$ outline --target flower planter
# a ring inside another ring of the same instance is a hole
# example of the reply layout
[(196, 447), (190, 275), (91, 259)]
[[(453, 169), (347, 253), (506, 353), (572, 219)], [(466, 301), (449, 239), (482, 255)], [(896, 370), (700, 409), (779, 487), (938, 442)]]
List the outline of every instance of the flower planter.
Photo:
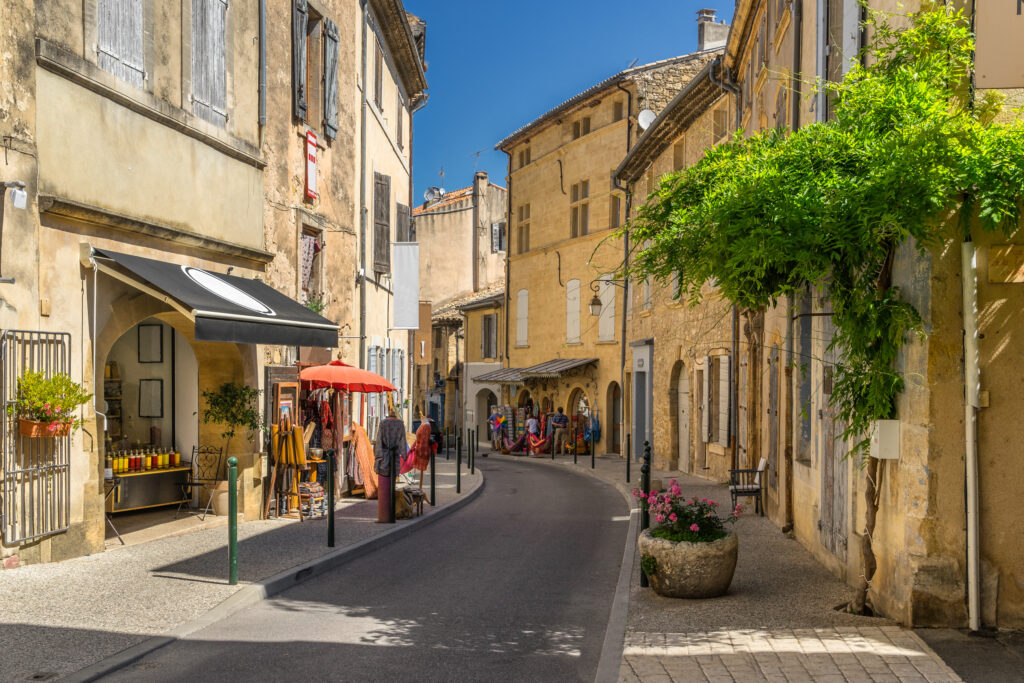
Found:
[(651, 556), (655, 563), (654, 571), (648, 574), (649, 584), (659, 595), (678, 598), (707, 598), (722, 595), (728, 590), (736, 565), (738, 549), (738, 540), (735, 533), (729, 532), (727, 536), (712, 542), (677, 542), (654, 537), (649, 529), (643, 531), (638, 540), (638, 548), (642, 557)]
[(19, 432), (21, 436), (31, 438), (58, 437), (69, 436), (71, 429), (72, 423), (61, 423), (53, 430), (50, 429), (50, 422), (42, 422), (19, 418)]

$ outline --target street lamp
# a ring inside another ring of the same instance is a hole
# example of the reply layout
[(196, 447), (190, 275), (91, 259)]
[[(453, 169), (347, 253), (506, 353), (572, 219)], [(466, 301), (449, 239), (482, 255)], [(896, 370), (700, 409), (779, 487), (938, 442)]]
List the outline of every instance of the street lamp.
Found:
[(589, 304), (589, 309), (592, 316), (597, 317), (601, 315), (603, 305), (599, 294), (600, 290), (598, 283), (608, 284), (626, 288), (626, 280), (602, 279), (596, 279), (590, 282), (590, 287), (594, 294)]

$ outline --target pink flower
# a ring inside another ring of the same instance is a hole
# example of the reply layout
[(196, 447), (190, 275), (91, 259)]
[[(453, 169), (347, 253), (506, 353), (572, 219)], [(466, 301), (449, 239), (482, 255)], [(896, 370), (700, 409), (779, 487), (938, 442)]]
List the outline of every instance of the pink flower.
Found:
[(659, 513), (655, 515), (655, 518), (656, 522), (661, 523), (665, 521), (665, 517), (664, 515)]
[(708, 504), (714, 507), (716, 507), (719, 505), (714, 501), (708, 501)]
[(669, 516), (669, 520), (674, 523), (678, 520), (677, 514), (673, 513), (672, 512)]
[(708, 503), (708, 499), (703, 497), (702, 502), (706, 504)]
[(741, 512), (741, 507), (738, 503), (735, 507), (734, 511), (734, 515), (736, 516), (740, 516)]
[(692, 524), (691, 523), (690, 530), (694, 532), (699, 532), (700, 528), (699, 527), (696, 523)]

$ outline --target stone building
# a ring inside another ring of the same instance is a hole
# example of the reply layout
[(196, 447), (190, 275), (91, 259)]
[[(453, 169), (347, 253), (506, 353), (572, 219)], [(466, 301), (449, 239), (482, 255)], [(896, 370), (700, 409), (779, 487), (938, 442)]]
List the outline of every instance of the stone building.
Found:
[[(125, 449), (179, 451), (186, 462), (195, 446), (225, 447), (221, 426), (202, 421), (203, 393), (228, 381), (264, 389), (264, 367), (295, 361), (295, 349), (336, 348), (340, 337), (357, 336), (354, 250), (358, 245), (360, 168), (387, 172), (392, 159), (405, 176), (388, 198), (387, 226), (395, 224), (393, 202), (408, 196), (410, 113), (424, 98), (422, 21), (414, 31), (398, 0), (366, 0), (359, 9), (344, 3), (291, 0), (251, 3), (199, 0), (165, 4), (131, 0), (38, 3), (16, 0), (0, 7), (0, 83), (1, 202), (0, 315), (3, 401), (13, 401), (19, 375), (30, 369), (65, 372), (96, 395), (80, 412), (85, 426), (67, 438), (21, 438), (14, 415), (1, 422), (0, 553), (26, 562), (53, 561), (104, 549), (104, 509), (128, 510), (168, 504), (168, 490), (180, 498), (181, 471), (105, 479), (106, 458)], [(388, 114), (370, 114), (379, 128), (392, 121), (385, 155), (379, 133), (358, 133), (360, 38), (382, 35), (381, 56), (376, 80), (389, 98)], [(254, 433), (231, 439), (229, 454), (240, 459), (240, 504), (247, 519), (260, 516), (263, 490), (259, 440)], [(321, 263), (306, 277), (301, 258), (307, 236), (318, 240)], [(320, 164), (307, 174), (306, 128), (315, 131)], [(296, 68), (293, 41), (302, 33), (313, 72)], [(305, 305), (322, 292), (326, 318)], [(304, 82), (304, 115), (294, 96), (297, 82)], [(367, 327), (387, 333), (382, 320)]]
[[(476, 378), (482, 381), (499, 381), (505, 388), (502, 398), (520, 420), (528, 413), (549, 412), (560, 406), (580, 425), (593, 415), (603, 427), (595, 448), (600, 452), (621, 453), (624, 443), (622, 400), (626, 349), (623, 286), (614, 276), (623, 262), (625, 244), (611, 235), (625, 218), (624, 189), (612, 183), (612, 172), (632, 145), (640, 112), (657, 113), (722, 50), (702, 45), (698, 52), (627, 69), (567, 100), (505, 138), (496, 147), (508, 154), (509, 219), (509, 261), (506, 285), (506, 369)], [(595, 296), (600, 304), (600, 316), (590, 316), (588, 304)]]

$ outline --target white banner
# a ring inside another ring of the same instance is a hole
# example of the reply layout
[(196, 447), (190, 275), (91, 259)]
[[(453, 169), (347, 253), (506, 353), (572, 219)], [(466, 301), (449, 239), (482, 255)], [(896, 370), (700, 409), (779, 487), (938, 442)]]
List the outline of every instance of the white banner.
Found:
[(394, 318), (392, 328), (398, 330), (417, 330), (419, 326), (419, 264), (418, 243), (398, 242), (393, 244), (392, 265), (394, 298), (393, 303)]

